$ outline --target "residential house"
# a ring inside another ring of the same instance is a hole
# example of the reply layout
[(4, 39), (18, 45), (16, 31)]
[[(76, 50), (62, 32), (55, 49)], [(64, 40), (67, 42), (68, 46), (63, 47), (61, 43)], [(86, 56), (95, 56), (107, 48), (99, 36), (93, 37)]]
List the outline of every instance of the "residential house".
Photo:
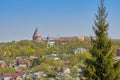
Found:
[(4, 73), (2, 77), (1, 76), (0, 80), (12, 80), (13, 76), (11, 73)]
[(120, 60), (120, 49), (119, 47), (116, 51), (116, 57), (115, 57), (112, 59), (116, 61)]
[(8, 66), (7, 65), (5, 61), (1, 60), (0, 61), (0, 67), (4, 68)]
[(21, 67), (27, 67), (27, 61), (25, 60), (18, 60), (17, 63), (18, 66)]
[(116, 56), (120, 56), (120, 48), (118, 48), (116, 52)]
[(55, 60), (60, 60), (60, 58), (56, 56), (58, 55), (54, 54), (50, 54), (49, 56)]
[(71, 64), (72, 63), (68, 60), (67, 60), (65, 61), (64, 62), (65, 66), (70, 66)]
[(4, 73), (2, 77), (1, 76), (0, 80), (24, 80), (22, 78), (23, 72), (21, 71), (16, 72), (15, 74), (9, 73)]
[(86, 49), (82, 48), (78, 48), (74, 50), (74, 54), (85, 52), (88, 51)]
[(46, 76), (44, 71), (40, 71), (32, 74), (32, 79), (35, 80), (41, 77), (42, 76)]
[(33, 55), (32, 55), (28, 58), (33, 60), (34, 59), (38, 59), (38, 57)]
[(24, 80), (22, 79), (23, 71), (17, 71), (13, 76), (12, 80), (13, 79), (18, 80)]
[(69, 67), (63, 67), (63, 73), (68, 74), (72, 73), (71, 72)]

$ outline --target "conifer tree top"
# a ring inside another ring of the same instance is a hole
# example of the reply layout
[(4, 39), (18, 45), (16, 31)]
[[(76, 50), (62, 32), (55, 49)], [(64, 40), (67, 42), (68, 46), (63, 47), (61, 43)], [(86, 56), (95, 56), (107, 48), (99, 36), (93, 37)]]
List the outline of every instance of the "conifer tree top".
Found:
[(119, 80), (120, 78), (120, 71), (116, 69), (120, 69), (120, 62), (116, 62), (116, 64), (113, 59), (114, 57), (114, 53), (112, 51), (112, 45), (111, 41), (108, 37), (108, 31), (107, 33), (109, 25), (108, 24), (106, 21), (107, 16), (106, 9), (104, 4), (105, 0), (100, 0), (100, 3), (98, 7), (98, 11), (96, 15), (95, 16), (96, 18), (95, 23), (93, 27), (93, 30), (95, 34), (96, 38), (97, 39), (92, 39), (91, 37), (91, 43), (92, 47), (90, 51), (90, 52), (92, 56), (92, 58), (91, 59), (87, 59), (86, 62), (87, 66), (85, 71), (84, 74), (88, 79), (89, 80)]

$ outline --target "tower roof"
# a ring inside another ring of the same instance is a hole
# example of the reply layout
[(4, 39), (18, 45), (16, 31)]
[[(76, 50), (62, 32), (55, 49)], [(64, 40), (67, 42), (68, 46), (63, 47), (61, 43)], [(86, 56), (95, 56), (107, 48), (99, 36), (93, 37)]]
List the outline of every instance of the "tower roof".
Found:
[(39, 32), (38, 28), (36, 28), (34, 33), (33, 36), (33, 37), (38, 36), (40, 36), (40, 32)]

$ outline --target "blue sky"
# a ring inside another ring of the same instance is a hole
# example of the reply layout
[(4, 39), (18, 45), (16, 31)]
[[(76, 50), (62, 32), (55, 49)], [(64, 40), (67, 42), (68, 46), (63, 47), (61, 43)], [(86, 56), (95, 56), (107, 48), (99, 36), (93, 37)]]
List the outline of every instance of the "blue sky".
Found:
[[(97, 7), (99, 3), (99, 0), (0, 0), (0, 42), (3, 42), (15, 40), (15, 41), (27, 39), (30, 40), (32, 40), (32, 36), (34, 31), (36, 27), (38, 28), (40, 32), (42, 37), (51, 36), (88, 36), (93, 35), (92, 26), (93, 24), (94, 26), (95, 14), (97, 11)], [(107, 19), (109, 23), (109, 35), (111, 38), (115, 38), (120, 39), (120, 21), (120, 4), (119, 6), (120, 0), (106, 0), (105, 3), (107, 10), (108, 14), (109, 14)]]

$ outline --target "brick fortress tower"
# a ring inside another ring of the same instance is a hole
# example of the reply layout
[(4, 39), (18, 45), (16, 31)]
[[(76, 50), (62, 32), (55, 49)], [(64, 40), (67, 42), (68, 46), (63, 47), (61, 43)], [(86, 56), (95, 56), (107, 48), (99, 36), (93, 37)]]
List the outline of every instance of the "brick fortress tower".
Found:
[(34, 33), (33, 36), (33, 41), (37, 42), (41, 42), (41, 38), (39, 30), (36, 28)]

